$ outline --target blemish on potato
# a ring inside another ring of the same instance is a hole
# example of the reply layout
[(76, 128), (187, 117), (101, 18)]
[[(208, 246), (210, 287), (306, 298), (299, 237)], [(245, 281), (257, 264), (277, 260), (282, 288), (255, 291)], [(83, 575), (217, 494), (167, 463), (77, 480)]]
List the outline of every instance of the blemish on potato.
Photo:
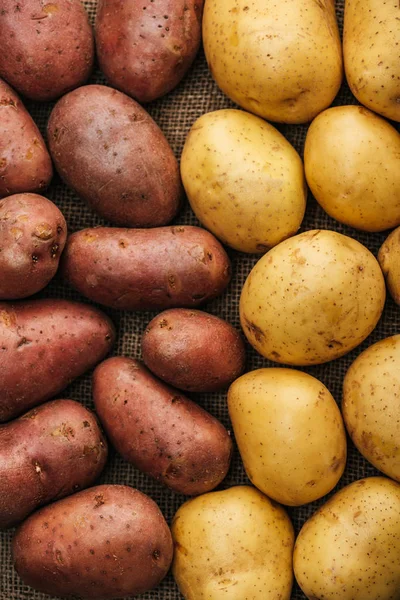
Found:
[(100, 495), (96, 495), (94, 499), (95, 499), (96, 502), (94, 506), (95, 509), (99, 507), (104, 504), (105, 504), (104, 498), (102, 494), (98, 494)]
[(53, 235), (53, 231), (51, 226), (47, 223), (42, 223), (37, 225), (32, 235), (42, 240), (49, 240)]

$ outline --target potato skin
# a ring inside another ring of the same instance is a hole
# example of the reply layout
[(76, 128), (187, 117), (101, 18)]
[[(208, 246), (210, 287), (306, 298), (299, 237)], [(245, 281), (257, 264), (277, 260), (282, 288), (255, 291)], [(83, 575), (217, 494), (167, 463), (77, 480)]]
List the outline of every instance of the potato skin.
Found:
[(15, 568), (25, 583), (47, 594), (64, 597), (71, 595), (84, 599), (109, 600), (143, 593), (155, 587), (166, 575), (172, 559), (173, 549), (170, 531), (160, 510), (152, 499), (139, 491), (125, 485), (100, 485), (80, 492), (41, 509), (28, 518), (18, 529), (13, 540), (12, 551)]
[(96, 302), (113, 308), (133, 310), (148, 310), (165, 309), (171, 307), (196, 306), (221, 294), (230, 281), (230, 262), (223, 248), (211, 234), (198, 227), (184, 226), (151, 229), (89, 228), (72, 234), (68, 239), (62, 262), (63, 273), (68, 283), (85, 296)]
[(203, 0), (162, 0), (155, 3), (151, 0), (145, 0), (141, 3), (130, 0), (100, 0), (98, 4), (95, 29), (97, 54), (100, 66), (111, 85), (142, 102), (149, 102), (164, 95), (177, 86), (191, 65), (198, 51), (201, 39), (201, 22), (203, 6)]
[(0, 0), (0, 29), (2, 33), (2, 52), (0, 56), (0, 75), (24, 96), (36, 101), (50, 101), (83, 84), (89, 76), (92, 69), (94, 57), (94, 42), (92, 30), (85, 10), (80, 0), (58, 0), (46, 3), (41, 0)]
[(99, 309), (79, 303), (63, 300), (46, 299), (11, 303), (0, 303), (0, 345), (2, 352), (0, 366), (0, 423), (16, 417), (33, 407), (55, 396), (73, 380), (102, 360), (110, 350), (115, 340), (115, 330), (110, 320)]
[(0, 528), (6, 528), (14, 525), (24, 519), (34, 510), (43, 505), (71, 494), (92, 484), (102, 471), (107, 459), (107, 445), (94, 414), (77, 402), (70, 400), (61, 399), (50, 402), (32, 410), (18, 419), (0, 427)]
[(400, 305), (400, 227), (391, 232), (382, 245), (378, 254), (378, 260), (385, 278), (388, 290), (393, 299), (396, 304)]
[(123, 357), (113, 357), (100, 364), (95, 370), (93, 377), (93, 397), (97, 413), (111, 442), (124, 459), (177, 492), (189, 495), (202, 494), (216, 487), (226, 475), (229, 467), (232, 450), (232, 443), (228, 432), (220, 422), (195, 403), (184, 397), (177, 391), (158, 380), (138, 361)]
[(160, 378), (173, 386), (187, 391), (202, 392), (224, 389), (243, 372), (245, 365), (245, 348), (241, 337), (234, 327), (225, 321), (213, 315), (198, 310), (182, 309), (170, 309), (159, 314), (148, 324), (143, 334), (141, 347), (143, 360), (148, 368)]
[(48, 139), (51, 156), (62, 179), (102, 217), (117, 225), (132, 227), (154, 227), (164, 225), (170, 222), (179, 209), (182, 190), (178, 164), (173, 152), (160, 128), (140, 105), (124, 94), (109, 87), (98, 85), (88, 85), (73, 91), (62, 98), (53, 109), (48, 124)]

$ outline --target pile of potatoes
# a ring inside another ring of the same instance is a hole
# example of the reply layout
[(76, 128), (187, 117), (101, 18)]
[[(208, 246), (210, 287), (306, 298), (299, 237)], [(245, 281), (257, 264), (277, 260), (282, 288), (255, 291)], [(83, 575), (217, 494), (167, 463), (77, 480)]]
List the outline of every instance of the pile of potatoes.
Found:
[[(394, 306), (400, 304), (400, 13), (397, 0), (346, 0), (342, 44), (333, 0), (199, 0), (98, 0), (94, 31), (81, 0), (0, 0), (0, 256), (0, 529), (13, 528), (12, 561), (22, 583), (50, 596), (105, 600), (136, 596), (156, 588), (170, 570), (185, 600), (290, 600), (295, 579), (308, 600), (400, 600), (400, 333), (360, 347), (376, 327), (383, 314), (387, 288)], [(209, 70), (216, 84), (237, 106), (205, 113), (192, 123), (179, 160), (159, 126), (142, 105), (162, 97), (180, 85), (199, 51), (201, 36)], [(110, 452), (126, 462), (161, 485), (165, 498), (188, 496), (169, 525), (156, 502), (136, 487), (99, 482)], [(140, 356), (119, 356), (114, 346), (126, 333), (109, 317), (118, 311), (150, 311), (151, 317), (141, 333)], [(203, 309), (214, 298), (226, 303), (241, 253), (254, 256), (235, 310), (242, 329)], [(94, 226), (70, 232), (52, 184), (57, 177), (89, 208)], [(337, 359), (355, 350), (354, 358), (342, 374), (342, 398), (335, 397), (309, 367), (324, 365), (334, 373)], [(338, 223), (334, 230), (302, 228), (309, 190), (321, 208)], [(342, 481), (350, 443), (380, 474), (369, 478), (357, 472), (345, 488)], [(90, 373), (93, 411), (63, 392), (85, 373)], [(223, 392), (231, 430), (200, 404), (204, 394)], [(309, 125), (302, 157), (280, 130), (268, 121), (286, 125)], [(44, 137), (24, 104), (53, 102)], [(355, 239), (356, 231), (387, 234), (377, 256)], [(233, 461), (242, 461), (249, 484), (228, 486), (225, 480)], [(318, 508), (297, 532), (291, 524), (296, 509), (318, 500)], [(332, 106), (345, 78), (359, 104)], [(181, 211), (187, 200), (200, 226), (180, 224)], [(87, 84), (96, 59), (108, 85)], [(262, 368), (251, 370), (245, 356), (255, 351), (264, 360)], [(60, 281), (70, 291), (55, 298), (51, 282)]]

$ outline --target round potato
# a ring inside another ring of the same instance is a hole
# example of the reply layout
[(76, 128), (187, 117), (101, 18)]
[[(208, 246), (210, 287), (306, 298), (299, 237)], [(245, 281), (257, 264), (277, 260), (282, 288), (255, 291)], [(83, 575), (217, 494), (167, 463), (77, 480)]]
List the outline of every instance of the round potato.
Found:
[(200, 222), (222, 241), (237, 250), (252, 253), (263, 253), (284, 239), (296, 233), (300, 226), (305, 212), (307, 192), (302, 161), (293, 147), (274, 127), (256, 116), (238, 110), (226, 109), (205, 114), (194, 123), (186, 140), (181, 159), (182, 180), (191, 206)]
[(400, 305), (400, 227), (389, 234), (379, 251), (378, 256), (378, 260), (386, 280), (386, 282), (389, 292), (395, 303)]
[(276, 362), (294, 365), (307, 365), (324, 363), (344, 355), (363, 341), (375, 327), (383, 310), (385, 299), (385, 284), (379, 264), (369, 250), (354, 239), (329, 230), (314, 230), (302, 233), (279, 244), (258, 261), (245, 282), (240, 299), (240, 316), (243, 329), (249, 341), (260, 354)]
[(398, 226), (400, 222), (400, 133), (383, 119), (363, 107), (357, 106), (337, 106), (329, 109), (320, 114), (313, 122), (308, 131), (305, 144), (304, 159), (307, 182), (314, 196), (325, 211), (332, 217), (343, 223), (359, 229), (371, 232), (381, 231)]

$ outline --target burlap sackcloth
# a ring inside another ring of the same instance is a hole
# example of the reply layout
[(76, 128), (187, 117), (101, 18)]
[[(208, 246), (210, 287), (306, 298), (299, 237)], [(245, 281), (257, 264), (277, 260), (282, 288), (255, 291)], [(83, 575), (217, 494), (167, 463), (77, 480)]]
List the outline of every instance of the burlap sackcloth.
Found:
[[(192, 69), (175, 91), (146, 107), (165, 134), (178, 158), (189, 128), (200, 115), (213, 110), (235, 106), (218, 89), (211, 77), (201, 50)], [(341, 400), (343, 377), (349, 365), (360, 352), (374, 342), (390, 335), (400, 333), (400, 309), (388, 297), (383, 317), (375, 330), (362, 345), (343, 358), (324, 365), (304, 369), (325, 383), (339, 404)], [(187, 499), (158, 484), (125, 462), (111, 450), (107, 466), (99, 482), (131, 485), (148, 494), (157, 502), (170, 524), (176, 509)], [(242, 285), (258, 257), (228, 250), (233, 266), (233, 279), (226, 292), (219, 298), (204, 306), (204, 310), (226, 319), (240, 330), (238, 306)], [(140, 358), (140, 337), (146, 325), (155, 314), (116, 311), (105, 309), (117, 327), (118, 337), (113, 354)], [(57, 204), (65, 215), (70, 232), (94, 225), (107, 224), (97, 216), (55, 176), (47, 196)], [(0, 533), (0, 600), (49, 600), (50, 596), (43, 595), (23, 585), (13, 569), (10, 554), (10, 543), (13, 531)], [(367, 246), (375, 256), (386, 234), (366, 234), (340, 224), (326, 215), (309, 193), (306, 214), (301, 231), (317, 228), (332, 229), (351, 236)], [(379, 473), (363, 459), (349, 440), (349, 452), (346, 470), (336, 489), (340, 488), (359, 478)], [(193, 394), (192, 397), (219, 419), (231, 430), (226, 403), (226, 394)], [(93, 407), (91, 395), (91, 374), (87, 373), (59, 396), (78, 400), (89, 407)], [(141, 596), (142, 600), (177, 600), (182, 598), (170, 573), (158, 588)], [(236, 448), (230, 471), (220, 488), (249, 483)], [(56, 278), (40, 296), (87, 301)], [(277, 126), (302, 156), (307, 126)], [(289, 511), (297, 533), (304, 522), (327, 498)], [(28, 102), (27, 106), (43, 133), (53, 104), (38, 104)], [(247, 346), (247, 370), (273, 365)], [(187, 203), (174, 222), (180, 224), (199, 225)], [(358, 104), (344, 83), (334, 105)], [(96, 0), (90, 0), (84, 3), (93, 22), (96, 9)], [(337, 11), (339, 23), (342, 31), (344, 0), (337, 0)], [(90, 83), (107, 83), (97, 68)], [(295, 583), (291, 600), (306, 599)]]

